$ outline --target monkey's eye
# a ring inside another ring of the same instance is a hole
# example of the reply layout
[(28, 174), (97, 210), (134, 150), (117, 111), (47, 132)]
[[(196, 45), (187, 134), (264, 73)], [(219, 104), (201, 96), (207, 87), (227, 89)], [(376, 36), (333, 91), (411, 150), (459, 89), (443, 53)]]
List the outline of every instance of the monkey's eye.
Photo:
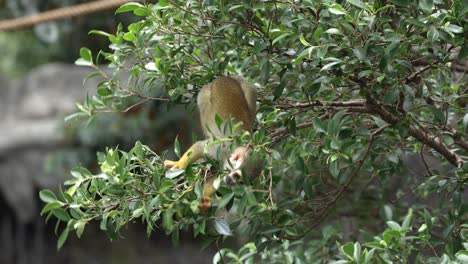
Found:
[(242, 177), (242, 176), (240, 172), (241, 171), (236, 171), (232, 173), (231, 176), (236, 182), (240, 180)]
[(224, 178), (224, 182), (228, 185), (232, 186), (233, 185), (236, 183), (230, 175), (226, 175)]

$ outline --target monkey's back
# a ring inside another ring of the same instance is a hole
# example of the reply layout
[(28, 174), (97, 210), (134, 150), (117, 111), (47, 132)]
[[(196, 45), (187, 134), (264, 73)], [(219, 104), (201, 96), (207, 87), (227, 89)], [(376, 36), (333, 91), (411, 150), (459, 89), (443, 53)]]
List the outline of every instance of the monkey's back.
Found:
[(212, 133), (217, 136), (222, 136), (222, 133), (218, 129), (215, 122), (215, 114), (217, 114), (221, 119), (226, 120), (233, 118), (235, 122), (242, 122), (244, 130), (252, 131), (253, 127), (253, 121), (251, 117), (248, 103), (240, 82), (234, 78), (228, 77), (220, 77), (202, 88), (198, 96), (198, 105), (201, 119), (201, 123), (206, 136)]

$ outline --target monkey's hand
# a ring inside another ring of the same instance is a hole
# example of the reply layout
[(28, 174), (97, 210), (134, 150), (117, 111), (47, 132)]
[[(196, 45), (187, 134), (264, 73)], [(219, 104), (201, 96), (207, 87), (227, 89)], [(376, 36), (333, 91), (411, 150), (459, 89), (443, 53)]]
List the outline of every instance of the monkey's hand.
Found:
[(203, 212), (203, 213), (207, 211), (211, 206), (211, 198), (209, 197), (204, 197), (198, 206), (201, 212)]
[(178, 161), (165, 160), (163, 164), (164, 166), (164, 167), (168, 168), (185, 169), (188, 165), (188, 160), (186, 159), (181, 159)]

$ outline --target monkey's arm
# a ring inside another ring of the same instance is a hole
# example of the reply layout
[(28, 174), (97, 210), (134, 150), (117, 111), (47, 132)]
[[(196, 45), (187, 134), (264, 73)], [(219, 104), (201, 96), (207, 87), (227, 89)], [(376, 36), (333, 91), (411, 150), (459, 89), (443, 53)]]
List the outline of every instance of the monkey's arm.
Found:
[(185, 169), (189, 164), (194, 162), (203, 157), (203, 153), (205, 144), (206, 144), (206, 140), (202, 140), (204, 141), (198, 141), (191, 146), (183, 155), (178, 161), (165, 160), (164, 163), (164, 167), (168, 168), (172, 168)]
[(204, 185), (203, 193), (203, 197), (202, 200), (198, 206), (201, 211), (204, 212), (211, 207), (211, 198), (216, 191), (216, 190), (213, 185), (216, 178), (217, 177), (212, 177), (207, 179)]
[[(199, 159), (202, 158), (205, 145), (206, 145), (207, 140), (198, 141), (189, 148), (178, 161), (164, 160), (164, 166), (168, 168), (172, 168), (185, 169), (190, 163), (194, 162)], [(213, 185), (214, 184), (215, 176), (207, 179), (204, 185), (203, 192), (203, 196), (202, 200), (199, 205), (200, 211), (204, 212), (211, 207), (211, 198), (216, 191)]]

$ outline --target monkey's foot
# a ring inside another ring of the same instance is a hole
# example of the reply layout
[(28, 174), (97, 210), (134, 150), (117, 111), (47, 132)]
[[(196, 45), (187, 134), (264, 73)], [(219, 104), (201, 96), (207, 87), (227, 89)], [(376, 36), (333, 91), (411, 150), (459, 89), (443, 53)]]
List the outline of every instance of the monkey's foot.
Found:
[(184, 169), (187, 167), (187, 164), (186, 164), (180, 160), (178, 161), (165, 160), (163, 164), (165, 168), (169, 168)]
[(204, 197), (198, 206), (202, 213), (206, 212), (211, 206), (211, 198), (207, 197)]

